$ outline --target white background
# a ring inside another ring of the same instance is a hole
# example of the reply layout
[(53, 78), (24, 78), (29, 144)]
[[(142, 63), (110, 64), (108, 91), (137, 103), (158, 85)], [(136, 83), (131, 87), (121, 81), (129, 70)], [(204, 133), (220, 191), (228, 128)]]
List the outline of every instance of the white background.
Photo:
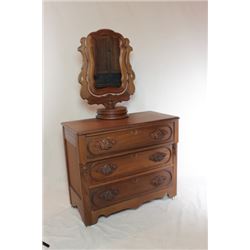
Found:
[[(208, 161), (209, 191), (209, 249), (249, 249), (249, 213), (250, 209), (249, 196), (249, 126), (249, 84), (250, 80), (249, 67), (250, 49), (249, 22), (249, 1), (209, 0), (209, 45), (207, 107), (205, 112), (207, 127), (206, 136), (211, 140), (204, 140), (202, 144), (207, 156), (204, 161)], [(42, 157), (41, 153), (42, 141), (41, 133), (42, 129), (42, 90), (42, 9), (40, 1), (26, 1), (2, 1), (0, 11), (1, 45), (0, 49), (1, 83), (0, 101), (1, 117), (1, 180), (0, 184), (1, 200), (1, 246), (5, 249), (40, 249), (42, 237), (41, 230), (41, 209)], [(219, 150), (215, 151), (211, 150), (215, 145), (219, 145)], [(235, 133), (239, 136), (230, 136)]]
[(207, 2), (135, 3), (83, 3), (79, 2), (53, 3), (44, 3), (44, 189), (44, 212), (45, 218), (58, 211), (61, 205), (63, 209), (68, 201), (66, 170), (62, 135), (61, 122), (95, 117), (97, 106), (91, 106), (80, 98), (80, 86), (77, 81), (82, 62), (81, 55), (77, 50), (80, 38), (87, 35), (91, 32), (103, 28), (109, 28), (121, 33), (130, 40), (133, 51), (131, 55), (131, 63), (136, 75), (136, 91), (129, 101), (122, 104), (127, 106), (129, 112), (134, 112), (151, 110), (180, 116), (180, 136), (178, 164), (178, 175), (203, 176), (205, 169), (202, 156), (204, 149), (198, 145), (204, 140), (203, 127), (205, 105), (207, 54)]
[[(207, 248), (206, 182), (205, 178), (204, 149), (201, 144), (205, 137), (203, 133), (206, 90), (207, 50), (207, 2), (133, 3), (95, 3), (65, 2), (63, 3), (45, 3), (44, 8), (44, 204), (44, 240), (50, 243), (52, 248), (78, 248), (82, 249), (97, 248), (117, 248), (129, 249), (133, 248), (194, 249)], [(81, 55), (77, 50), (80, 38), (92, 32), (103, 28), (109, 28), (119, 32), (130, 39), (133, 50), (131, 57), (131, 63), (136, 74), (136, 91), (129, 102), (123, 103), (131, 113), (141, 111), (152, 110), (180, 116), (180, 141), (178, 149), (178, 197), (176, 201), (171, 203), (167, 200), (153, 202), (141, 207), (135, 211), (128, 211), (106, 218), (100, 218), (97, 225), (90, 228), (85, 228), (81, 221), (78, 213), (69, 206), (66, 171), (61, 125), (61, 121), (91, 118), (95, 117), (97, 106), (90, 106), (79, 97), (80, 88), (77, 79), (81, 66)]]

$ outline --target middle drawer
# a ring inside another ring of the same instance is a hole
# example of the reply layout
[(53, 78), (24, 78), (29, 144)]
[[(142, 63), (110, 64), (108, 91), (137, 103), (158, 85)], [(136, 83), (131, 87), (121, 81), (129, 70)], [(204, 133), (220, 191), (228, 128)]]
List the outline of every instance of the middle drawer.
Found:
[(153, 169), (163, 165), (166, 166), (173, 164), (173, 144), (167, 145), (157, 148), (149, 150), (145, 150), (140, 152), (128, 154), (118, 157), (111, 158), (103, 160), (90, 163), (86, 164), (86, 169), (88, 169), (88, 179), (90, 185), (94, 185), (103, 182), (109, 181), (113, 179), (121, 178), (138, 173)]

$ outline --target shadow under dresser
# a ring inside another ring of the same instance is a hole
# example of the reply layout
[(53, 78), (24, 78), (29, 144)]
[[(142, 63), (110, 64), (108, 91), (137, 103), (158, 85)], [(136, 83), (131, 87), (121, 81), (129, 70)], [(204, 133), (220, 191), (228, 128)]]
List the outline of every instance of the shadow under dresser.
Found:
[(91, 225), (96, 223), (99, 216), (105, 215), (106, 216), (118, 211), (129, 208), (135, 208), (147, 201), (162, 197), (167, 194), (170, 198), (176, 196), (177, 176), (177, 154), (178, 132), (178, 117), (149, 111), (148, 112), (132, 113), (128, 118), (117, 120), (109, 120), (91, 119), (66, 122), (62, 123), (63, 127), (66, 160), (68, 177), (69, 192), (71, 205), (78, 208), (82, 219), (86, 225)]

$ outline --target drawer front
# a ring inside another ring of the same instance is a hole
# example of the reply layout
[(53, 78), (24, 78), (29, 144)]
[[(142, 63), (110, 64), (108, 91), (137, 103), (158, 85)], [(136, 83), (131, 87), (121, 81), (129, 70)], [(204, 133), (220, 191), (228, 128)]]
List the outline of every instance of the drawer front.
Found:
[(166, 169), (159, 171), (142, 175), (135, 177), (113, 184), (106, 185), (99, 188), (94, 189), (90, 190), (90, 194), (92, 206), (93, 211), (94, 210), (109, 206), (116, 203), (133, 198), (139, 195), (145, 194), (151, 192), (158, 191), (158, 190), (170, 187), (172, 184), (172, 168), (166, 168)]
[(166, 146), (150, 150), (129, 154), (122, 156), (108, 159), (87, 164), (87, 168), (89, 173), (90, 184), (93, 184), (111, 180), (127, 176), (148, 170), (156, 168), (163, 165), (165, 166), (173, 164), (173, 146), (171, 145)]
[(131, 129), (98, 135), (88, 136), (86, 137), (87, 143), (87, 151), (88, 157), (92, 158), (97, 156), (128, 150), (161, 143), (166, 143), (174, 141), (174, 122), (170, 122), (163, 125), (146, 127)]

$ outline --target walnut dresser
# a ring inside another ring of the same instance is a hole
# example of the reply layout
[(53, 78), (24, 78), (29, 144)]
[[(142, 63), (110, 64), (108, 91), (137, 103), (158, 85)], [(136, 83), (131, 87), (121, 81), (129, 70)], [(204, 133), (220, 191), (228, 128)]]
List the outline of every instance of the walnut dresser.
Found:
[(147, 201), (162, 197), (167, 194), (170, 198), (176, 196), (177, 174), (177, 153), (178, 131), (178, 117), (172, 116), (150, 111), (130, 114), (128, 118), (117, 120), (108, 120), (92, 119), (76, 121), (72, 121), (63, 123), (63, 129), (68, 177), (69, 192), (71, 205), (78, 208), (85, 225), (91, 225), (96, 223), (99, 216), (107, 216), (118, 211), (129, 208), (135, 208)]

